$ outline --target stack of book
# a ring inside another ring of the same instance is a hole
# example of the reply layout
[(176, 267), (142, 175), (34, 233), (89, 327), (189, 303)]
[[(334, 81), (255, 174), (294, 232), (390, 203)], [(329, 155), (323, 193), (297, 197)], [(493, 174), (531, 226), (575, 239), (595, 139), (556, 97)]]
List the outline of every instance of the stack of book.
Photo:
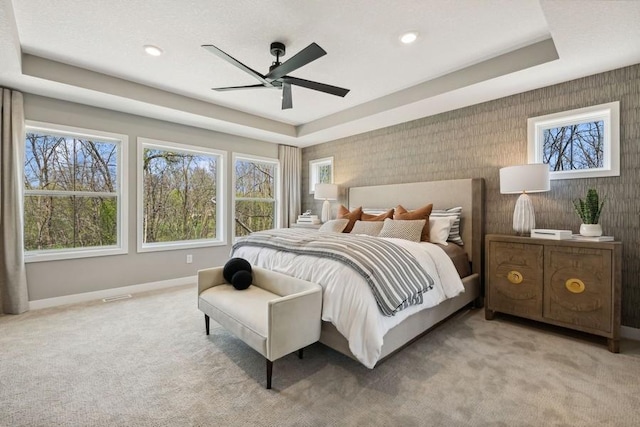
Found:
[(580, 241), (584, 241), (601, 242), (614, 241), (614, 236), (583, 236), (579, 234), (573, 234), (572, 236), (572, 240)]
[(307, 224), (312, 225), (321, 223), (317, 215), (299, 215), (297, 220), (297, 224)]

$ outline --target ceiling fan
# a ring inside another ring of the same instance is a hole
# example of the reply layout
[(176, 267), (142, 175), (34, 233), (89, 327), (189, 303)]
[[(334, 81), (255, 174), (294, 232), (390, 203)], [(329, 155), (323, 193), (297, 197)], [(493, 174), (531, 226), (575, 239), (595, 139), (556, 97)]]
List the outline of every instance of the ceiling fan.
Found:
[(201, 45), (205, 49), (244, 71), (258, 80), (261, 84), (242, 86), (212, 88), (217, 91), (225, 91), (264, 88), (274, 88), (282, 90), (282, 110), (292, 108), (292, 100), (291, 85), (294, 85), (338, 96), (344, 97), (350, 90), (317, 82), (294, 77), (287, 74), (327, 54), (318, 44), (312, 43), (282, 64), (279, 59), (286, 54), (285, 44), (278, 42), (273, 42), (270, 46), (270, 53), (277, 58), (271, 65), (267, 74), (263, 75), (247, 66), (213, 45)]

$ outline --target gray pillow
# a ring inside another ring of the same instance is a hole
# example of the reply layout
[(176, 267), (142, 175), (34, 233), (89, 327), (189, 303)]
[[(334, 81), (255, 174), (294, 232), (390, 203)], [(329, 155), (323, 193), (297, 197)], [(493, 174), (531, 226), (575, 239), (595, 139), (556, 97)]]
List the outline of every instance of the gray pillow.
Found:
[(417, 220), (397, 220), (385, 219), (383, 227), (377, 237), (398, 238), (416, 242), (420, 242), (423, 228), (424, 228), (426, 221), (425, 219)]
[(363, 234), (373, 236), (377, 236), (382, 229), (384, 225), (382, 221), (363, 221), (357, 220), (355, 223), (353, 228), (350, 233), (353, 234)]
[(346, 227), (349, 222), (349, 219), (336, 219), (334, 220), (330, 220), (326, 222), (320, 227), (319, 231), (324, 232), (334, 232), (341, 233)]

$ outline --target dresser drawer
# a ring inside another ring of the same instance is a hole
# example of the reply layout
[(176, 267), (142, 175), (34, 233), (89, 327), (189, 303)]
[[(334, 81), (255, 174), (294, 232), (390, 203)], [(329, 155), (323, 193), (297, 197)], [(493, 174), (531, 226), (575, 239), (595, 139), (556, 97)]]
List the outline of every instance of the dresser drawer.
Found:
[(544, 317), (552, 320), (581, 328), (594, 329), (605, 332), (612, 332), (612, 300), (613, 296), (612, 273), (612, 252), (608, 250), (551, 246), (546, 246), (545, 250), (544, 283)]
[(543, 253), (544, 247), (540, 245), (502, 242), (491, 242), (489, 250), (491, 255), (489, 265), (488, 277), (491, 283), (488, 292), (487, 306), (492, 310), (513, 314), (538, 320), (542, 315), (543, 295)]

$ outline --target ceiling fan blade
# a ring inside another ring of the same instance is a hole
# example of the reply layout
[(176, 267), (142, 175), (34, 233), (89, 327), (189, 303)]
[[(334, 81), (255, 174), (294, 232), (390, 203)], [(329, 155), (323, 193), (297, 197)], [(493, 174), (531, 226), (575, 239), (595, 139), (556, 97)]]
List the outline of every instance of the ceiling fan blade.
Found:
[(327, 52), (314, 42), (280, 65), (268, 73), (265, 78), (270, 81), (278, 79), (295, 70), (327, 54), (325, 53)]
[(351, 90), (347, 89), (338, 87), (321, 83), (298, 78), (289, 76), (282, 77), (282, 82), (303, 87), (314, 90), (323, 92), (337, 96), (344, 97)]
[(256, 71), (247, 66), (213, 45), (202, 45), (203, 48), (224, 60), (251, 75), (257, 79), (265, 85), (269, 85), (270, 87), (270, 82), (266, 80), (264, 76)]
[(241, 86), (228, 87), (212, 88), (212, 90), (219, 91), (229, 91), (236, 90), (253, 89), (266, 88), (270, 88), (272, 87), (268, 87), (261, 84), (260, 84), (255, 85)]
[(282, 110), (289, 109), (293, 108), (292, 107), (292, 95), (291, 86), (290, 84), (286, 82), (282, 84)]

